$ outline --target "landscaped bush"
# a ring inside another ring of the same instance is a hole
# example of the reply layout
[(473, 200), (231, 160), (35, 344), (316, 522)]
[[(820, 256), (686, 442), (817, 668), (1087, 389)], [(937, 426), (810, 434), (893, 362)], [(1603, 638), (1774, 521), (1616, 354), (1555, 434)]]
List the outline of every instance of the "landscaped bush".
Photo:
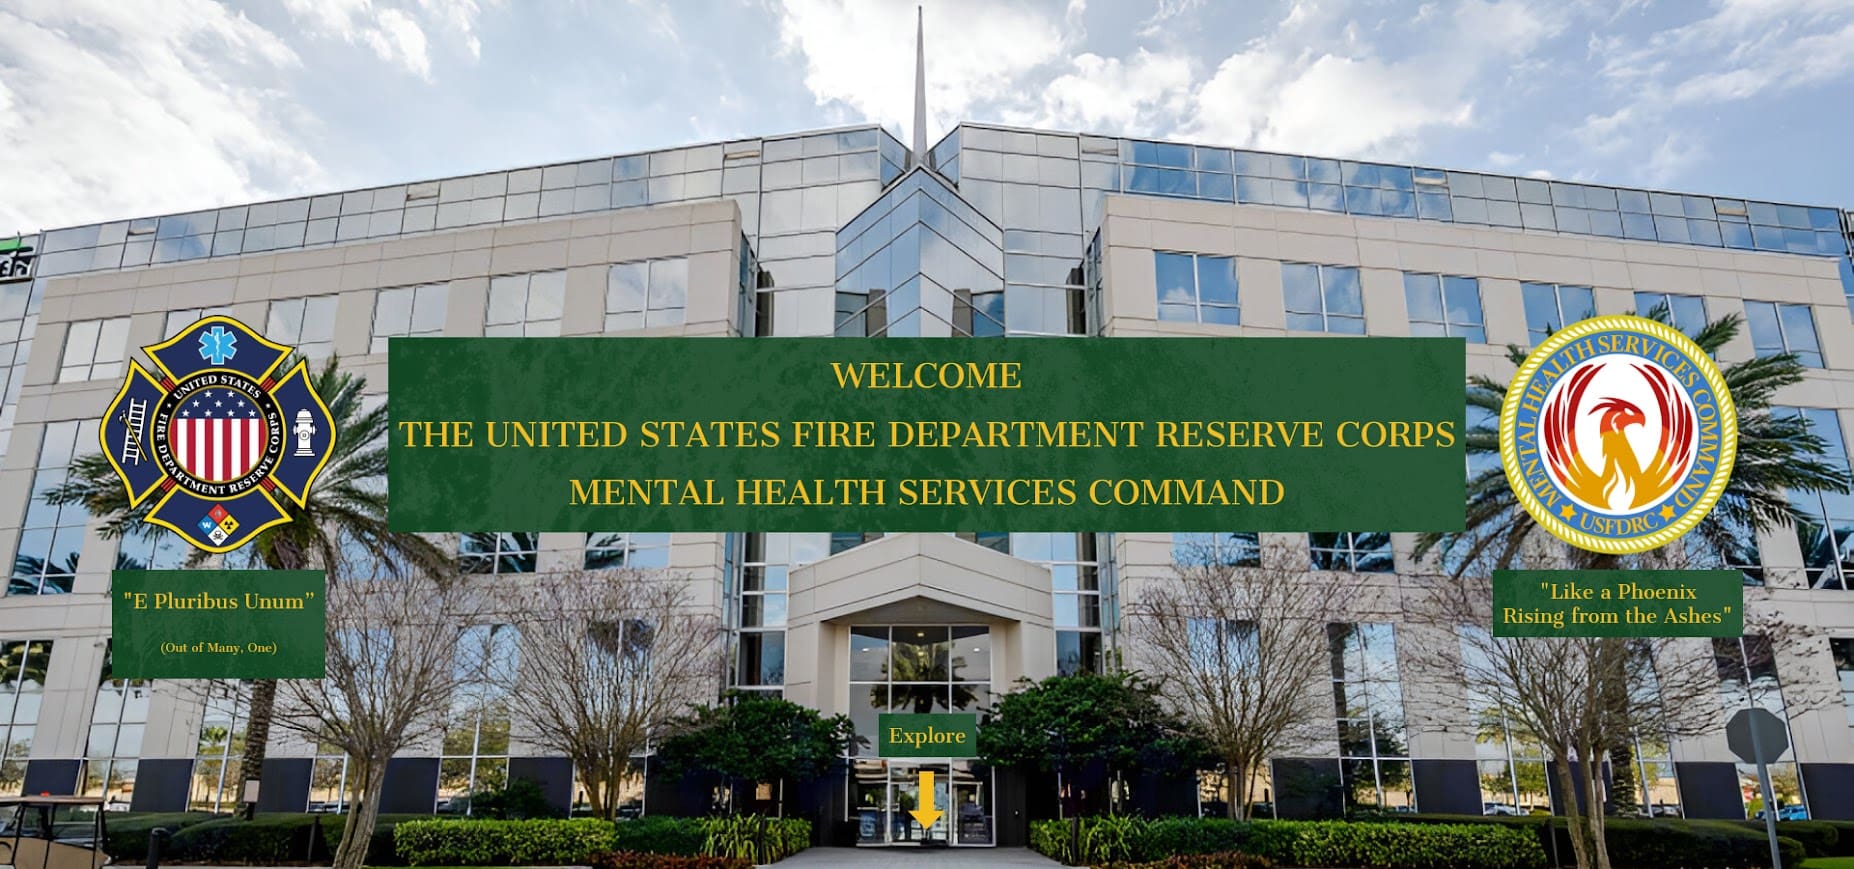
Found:
[[(1812, 858), (1838, 856), (1843, 855), (1842, 840), (1848, 835), (1854, 835), (1854, 824), (1850, 824), (1846, 834), (1834, 822), (1818, 821), (1777, 821), (1778, 836), (1795, 839), (1803, 845), (1807, 856)], [(1749, 820), (1741, 822), (1731, 822), (1762, 836), (1766, 835), (1765, 822), (1761, 820)]]
[[(1769, 866), (1769, 847), (1761, 823), (1752, 828), (1736, 821), (1606, 818), (1605, 823), (1606, 841), (1613, 866), (1617, 869), (1678, 869), (1682, 867), (1707, 867), (1711, 869), (1750, 869)], [(1506, 817), (1498, 816), (1405, 815), (1398, 823), (1429, 825), (1439, 824), (1484, 825), (1526, 830), (1536, 836), (1548, 855), (1555, 852), (1562, 862), (1569, 863), (1574, 853), (1566, 820), (1561, 817), (1539, 816)], [(1778, 842), (1786, 865), (1794, 866), (1807, 853), (1800, 842), (1781, 834)], [(1833, 822), (1778, 822), (1780, 835), (1788, 826)], [(1818, 842), (1826, 842), (1826, 833), (1818, 834)]]
[(1247, 824), (1221, 819), (1174, 818), (1148, 822), (1138, 818), (1098, 817), (1082, 819), (1078, 847), (1074, 846), (1068, 821), (1039, 821), (1030, 825), (1031, 848), (1070, 865), (1103, 865), (1163, 861), (1190, 848), (1217, 842), (1216, 851), (1244, 853), (1264, 857), (1280, 865), (1379, 867), (1390, 869), (1427, 869), (1431, 867), (1460, 867), (1464, 869), (1534, 869), (1547, 863), (1537, 837), (1525, 831), (1490, 825), (1417, 825), (1334, 822), (1259, 821)]
[(777, 862), (809, 846), (811, 838), (811, 824), (805, 819), (766, 817), (755, 814), (706, 819), (703, 823), (707, 834), (701, 853), (712, 856), (736, 857), (758, 864)]
[(393, 834), (396, 853), (410, 865), (479, 866), (566, 865), (584, 864), (593, 853), (614, 850), (614, 829), (611, 823), (598, 819), (458, 820), (431, 820), (408, 821), (397, 824)]
[(1161, 860), (1133, 863), (1116, 863), (1102, 864), (1094, 869), (1275, 869), (1275, 862), (1265, 857), (1239, 852), (1223, 852), (1171, 856)]
[(700, 855), (709, 833), (704, 819), (652, 815), (634, 819), (617, 821), (615, 828), (615, 846), (618, 851), (670, 855)]
[(178, 863), (227, 864), (240, 863), (270, 865), (326, 861), (332, 855), (319, 822), (321, 816), (306, 814), (260, 814), (253, 820), (220, 818), (185, 826), (175, 833), (163, 852), (163, 861)]
[(1254, 826), (1261, 829), (1287, 824), (1294, 835), (1286, 853), (1263, 853), (1281, 862), (1304, 866), (1382, 867), (1389, 869), (1443, 869), (1472, 866), (1481, 869), (1536, 869), (1547, 864), (1545, 852), (1536, 838), (1518, 830), (1491, 825), (1432, 825), (1426, 826), (1386, 823), (1261, 821)]
[(145, 813), (125, 814), (109, 813), (105, 819), (105, 852), (119, 862), (140, 862), (146, 859), (148, 845), (155, 829), (166, 829), (170, 834), (180, 829), (214, 819), (216, 815), (204, 812), (180, 812), (176, 813)]
[(589, 861), (590, 869), (752, 869), (753, 864), (745, 859), (719, 856), (663, 854), (633, 851), (605, 851), (590, 856)]

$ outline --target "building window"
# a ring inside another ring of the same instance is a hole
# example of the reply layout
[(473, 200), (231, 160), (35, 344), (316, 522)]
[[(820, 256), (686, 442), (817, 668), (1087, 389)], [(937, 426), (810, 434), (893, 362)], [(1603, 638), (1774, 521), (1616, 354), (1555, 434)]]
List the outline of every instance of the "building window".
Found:
[(1255, 532), (1190, 532), (1173, 534), (1173, 561), (1179, 565), (1219, 565), (1235, 567), (1259, 567), (1261, 560), (1259, 534)]
[(1824, 364), (1811, 310), (1807, 305), (1783, 304), (1745, 300), (1744, 305), (1747, 325), (1750, 331), (1756, 357), (1764, 357), (1787, 353), (1794, 354), (1799, 364), (1812, 368), (1822, 368)]
[(663, 568), (668, 566), (669, 558), (670, 536), (669, 532), (601, 532), (586, 534), (584, 565), (585, 569), (636, 568)]
[(1831, 651), (1839, 680), (1845, 710), (1850, 727), (1854, 727), (1854, 638), (1831, 638), (1830, 643)]
[(679, 325), (685, 323), (688, 276), (688, 259), (679, 257), (641, 262), (618, 263), (609, 267), (604, 332), (624, 331), (656, 326)]
[(189, 810), (215, 812), (226, 811), (240, 802), (242, 775), (242, 757), (244, 753), (249, 701), (249, 689), (247, 683), (215, 681), (209, 683), (201, 723), (189, 805)]
[(330, 743), (318, 743), (312, 769), (307, 808), (308, 812), (346, 812), (348, 764), (348, 757), (340, 747)]
[(1093, 533), (1012, 533), (1010, 537), (1010, 555), (1043, 565), (1050, 570), (1054, 595), (1053, 604), (1057, 651), (1057, 674), (1103, 673), (1105, 645), (1104, 629), (1112, 612), (1112, 602), (1107, 597), (1097, 535)]
[(105, 797), (104, 811), (128, 811), (134, 790), (138, 761), (142, 753), (143, 737), (148, 720), (151, 689), (147, 681), (112, 678), (111, 648), (106, 647), (87, 742), (82, 795)]
[(466, 574), (501, 574), (532, 573), (536, 571), (538, 556), (538, 532), (472, 532), (460, 535), (459, 552), (460, 571)]
[[(482, 667), (476, 678), (459, 685), (452, 698), (451, 725), (444, 730), (436, 812), (471, 814), (469, 796), (483, 791), (500, 789), (507, 784), (510, 742), (511, 712), (507, 697), (494, 673), (514, 672), (519, 646), (516, 629), (510, 625), (480, 625), (469, 628), (459, 647), (458, 667)], [(476, 649), (488, 650), (482, 661), (476, 659)]]
[(446, 282), (415, 286), (384, 289), (377, 294), (370, 353), (387, 353), (390, 337), (434, 336), (443, 334), (449, 286)]
[(17, 794), (22, 792), (27, 763), (30, 756), (53, 644), (51, 640), (0, 641), (0, 675), (5, 677), (0, 684), (0, 706), (9, 712), (0, 715), (0, 793)]
[(566, 275), (564, 270), (499, 276), (491, 279), (485, 323), (485, 336), (553, 337), (560, 334)]
[(275, 300), (271, 303), (265, 337), (272, 341), (295, 347), (307, 358), (325, 358), (332, 354), (334, 337), (337, 297), (332, 294), (307, 298)]
[(74, 322), (69, 325), (58, 378), (58, 382), (73, 382), (116, 377), (121, 373), (128, 328), (128, 317), (100, 320), (89, 320)]
[(1634, 297), (1636, 313), (1644, 318), (1657, 309), (1665, 309), (1668, 314), (1667, 321), (1690, 338), (1696, 336), (1708, 325), (1703, 300), (1701, 296), (1663, 293), (1637, 292)]
[(227, 307), (206, 307), (174, 310), (167, 312), (163, 334), (164, 337), (174, 335), (208, 316), (231, 316), (231, 310)]
[[(1787, 710), (1775, 664), (1773, 645), (1766, 636), (1747, 636), (1739, 638), (1714, 638), (1712, 642), (1722, 701), (1727, 715), (1746, 708), (1760, 707), (1772, 713), (1788, 727)], [(1802, 790), (1793, 744), (1779, 756), (1778, 762), (1768, 764), (1771, 786), (1780, 808), (1792, 805), (1806, 805), (1806, 796)], [(1747, 795), (1745, 807), (1746, 818), (1753, 818), (1764, 808), (1756, 765), (1739, 763), (1737, 767), (1741, 792)]]
[(1541, 343), (1548, 335), (1570, 324), (1595, 316), (1593, 291), (1589, 287), (1526, 282), (1521, 286), (1530, 342), (1534, 345)]
[(1282, 275), (1288, 330), (1311, 331), (1361, 335), (1366, 333), (1358, 268), (1353, 267), (1282, 263)]
[[(1477, 767), (1482, 799), (1482, 815), (1527, 815), (1537, 811), (1549, 813), (1551, 809), (1547, 759), (1542, 743), (1528, 730), (1514, 727), (1506, 711), (1495, 699), (1470, 683), (1467, 687), (1467, 702), (1474, 733)], [(1459, 629), (1464, 673), (1485, 674), (1492, 672), (1484, 651), (1490, 642), (1487, 628), (1478, 626), (1464, 626)]]
[(1403, 277), (1411, 334), (1418, 337), (1464, 337), (1468, 342), (1485, 343), (1485, 336), (1478, 278), (1469, 277), (1406, 273)]
[(1154, 253), (1158, 306), (1158, 320), (1167, 321), (1212, 323), (1228, 325), (1240, 325), (1236, 260), (1230, 257), (1159, 251)]
[(1413, 811), (1415, 806), (1393, 624), (1336, 623), (1328, 625), (1329, 653), (1342, 766), (1342, 780), (1348, 809), (1366, 807)]
[(785, 636), (788, 573), (791, 568), (820, 560), (833, 551), (838, 535), (826, 533), (752, 533), (747, 535), (734, 615), (736, 628), (733, 681), (739, 689), (774, 694), (782, 693), (785, 676)]
[[(1811, 587), (1844, 590), (1850, 588), (1849, 577), (1854, 575), (1854, 494), (1823, 492), (1791, 492), (1791, 503), (1803, 518), (1794, 526), (1802, 553), (1808, 582)], [(1815, 408), (1771, 407), (1773, 416), (1797, 416), (1806, 421), (1809, 431), (1824, 441), (1821, 461), (1846, 473), (1853, 472), (1837, 412), (1833, 409)]]
[(89, 516), (81, 504), (52, 505), (45, 498), (45, 491), (65, 482), (70, 463), (79, 449), (91, 450), (97, 442), (97, 420), (46, 423), (32, 484), (30, 500), (22, 524), (8, 595), (62, 594), (72, 591)]
[(1367, 572), (1392, 572), (1394, 568), (1393, 548), (1390, 534), (1385, 532), (1315, 532), (1309, 534), (1312, 570)]
[(178, 535), (170, 531), (151, 526), (144, 532), (133, 532), (126, 534), (120, 541), (116, 569), (129, 570), (170, 570), (184, 568), (194, 549)]
[(885, 712), (934, 713), (983, 709), (991, 704), (991, 647), (988, 627), (935, 625), (929, 626), (852, 626), (849, 668), (850, 717), (860, 738), (854, 751), (860, 756), (874, 756), (878, 747), (877, 716)]

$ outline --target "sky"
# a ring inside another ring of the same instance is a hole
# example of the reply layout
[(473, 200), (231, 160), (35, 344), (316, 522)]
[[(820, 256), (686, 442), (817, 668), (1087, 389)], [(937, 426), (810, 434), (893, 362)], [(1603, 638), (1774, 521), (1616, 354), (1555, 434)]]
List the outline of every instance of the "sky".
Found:
[[(7, 0), (0, 4), (0, 235), (726, 139), (875, 121), (911, 142), (914, 3), (882, 0), (272, 0)], [(925, 11), (930, 142), (962, 120), (1108, 133), (1854, 208), (1854, 51), (1854, 0), (1049, 0), (926, 0)]]

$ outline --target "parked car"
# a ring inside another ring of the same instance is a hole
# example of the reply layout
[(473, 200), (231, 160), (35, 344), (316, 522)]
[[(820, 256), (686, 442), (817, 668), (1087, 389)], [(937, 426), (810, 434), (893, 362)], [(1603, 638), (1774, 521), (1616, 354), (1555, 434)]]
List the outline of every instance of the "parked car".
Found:
[(1517, 816), (1523, 813), (1511, 804), (1498, 802), (1483, 802), (1483, 815)]
[(1651, 807), (1650, 811), (1651, 817), (1666, 817), (1677, 818), (1682, 816), (1678, 805), (1670, 804), (1656, 804)]
[[(1777, 820), (1781, 821), (1800, 820), (1809, 820), (1809, 815), (1806, 807), (1799, 804), (1780, 805), (1777, 810)], [(1761, 810), (1753, 817), (1758, 820), (1764, 819), (1766, 812)]]

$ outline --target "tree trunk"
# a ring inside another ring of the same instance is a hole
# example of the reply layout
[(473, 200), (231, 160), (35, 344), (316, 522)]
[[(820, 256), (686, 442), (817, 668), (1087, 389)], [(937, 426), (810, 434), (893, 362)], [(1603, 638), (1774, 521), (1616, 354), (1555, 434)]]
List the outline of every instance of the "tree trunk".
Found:
[(246, 733), (246, 741), (241, 770), (244, 781), (240, 788), (241, 814), (248, 820), (254, 817), (256, 812), (256, 802), (244, 802), (249, 783), (261, 783), (263, 764), (266, 756), (278, 685), (277, 680), (256, 680), (253, 684), (250, 700), (249, 716)]
[(1603, 809), (1606, 799), (1601, 772), (1601, 756), (1598, 748), (1590, 744), (1579, 751), (1580, 756), (1593, 758), (1595, 762), (1586, 764), (1584, 788), (1586, 806), (1590, 807), (1588, 814), (1592, 853), (1595, 869), (1610, 869), (1605, 832), (1605, 814)]
[(386, 759), (365, 764), (363, 775), (355, 786), (341, 843), (334, 858), (333, 869), (362, 869), (377, 822), (380, 798), (385, 775)]
[(1567, 751), (1559, 750), (1552, 764), (1559, 777), (1559, 793), (1563, 801), (1568, 830), (1577, 866), (1581, 869), (1595, 869), (1589, 845), (1587, 826), (1577, 803), (1578, 790), (1575, 786)]
[(1226, 807), (1226, 816), (1232, 820), (1243, 820), (1246, 812), (1246, 793), (1243, 785), (1242, 768), (1239, 763), (1226, 764), (1224, 772), (1229, 797)]

